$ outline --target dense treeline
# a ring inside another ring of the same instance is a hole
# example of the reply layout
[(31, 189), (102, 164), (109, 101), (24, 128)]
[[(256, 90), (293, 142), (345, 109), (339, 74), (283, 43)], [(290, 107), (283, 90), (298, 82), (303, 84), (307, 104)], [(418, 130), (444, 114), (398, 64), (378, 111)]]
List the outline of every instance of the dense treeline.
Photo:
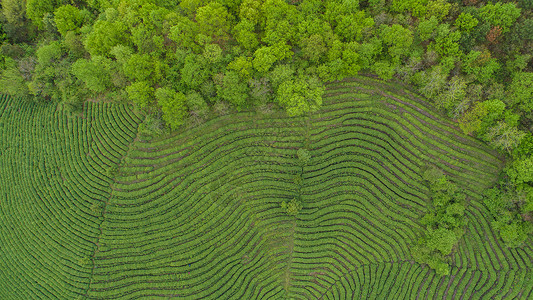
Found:
[(450, 272), (450, 267), (445, 261), (444, 256), (449, 255), (459, 240), (463, 236), (466, 223), (464, 216), (466, 207), (465, 200), (466, 196), (454, 183), (450, 181), (442, 171), (434, 167), (430, 167), (423, 172), (422, 177), (428, 185), (431, 195), (432, 200), (429, 212), (422, 218), (421, 223), (426, 226), (426, 230), (423, 235), (415, 245), (411, 247), (412, 256), (417, 262), (426, 264), (435, 270), (438, 275), (448, 275)]
[[(532, 231), (531, 220), (533, 197), (533, 25), (532, 2), (528, 0), (490, 2), (474, 0), (303, 0), (214, 0), (2, 0), (0, 63), (0, 85), (3, 93), (46, 101), (57, 101), (73, 111), (79, 110), (86, 99), (132, 102), (147, 114), (148, 128), (155, 131), (201, 121), (212, 112), (225, 113), (229, 108), (268, 111), (274, 104), (283, 107), (291, 117), (319, 109), (324, 91), (324, 82), (342, 79), (363, 72), (373, 73), (386, 80), (396, 79), (413, 86), (436, 106), (458, 121), (463, 131), (481, 138), (511, 157), (496, 193), (489, 193), (486, 203), (499, 203), (492, 210), (496, 216), (505, 211), (505, 219), (499, 218), (494, 223), (509, 246), (520, 246)], [(517, 227), (522, 232), (511, 237)]]

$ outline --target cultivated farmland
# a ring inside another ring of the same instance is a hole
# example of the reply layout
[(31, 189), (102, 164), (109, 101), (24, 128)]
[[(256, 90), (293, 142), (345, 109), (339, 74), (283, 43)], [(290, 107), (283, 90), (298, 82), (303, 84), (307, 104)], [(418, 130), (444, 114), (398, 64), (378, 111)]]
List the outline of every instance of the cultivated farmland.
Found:
[[(166, 299), (170, 298), (197, 299), (438, 299), (488, 298), (529, 299), (533, 297), (532, 244), (512, 250), (506, 248), (491, 229), (489, 215), (481, 200), (482, 191), (493, 184), (503, 164), (502, 158), (479, 141), (466, 136), (408, 92), (363, 76), (348, 81), (329, 84), (322, 110), (307, 117), (289, 118), (279, 113), (263, 116), (246, 111), (215, 118), (196, 128), (164, 138), (148, 139), (137, 131), (143, 119), (127, 105), (86, 103), (83, 116), (69, 116), (57, 106), (32, 104), (4, 97), (0, 101), (0, 218), (0, 299)], [(438, 278), (433, 270), (412, 261), (408, 247), (424, 231), (420, 221), (429, 204), (428, 190), (421, 178), (421, 169), (428, 165), (436, 165), (464, 190), (468, 200), (466, 233), (450, 258), (451, 275)], [(297, 198), (303, 206), (296, 215), (289, 215), (280, 204)], [(304, 164), (297, 154), (303, 147), (310, 155)]]

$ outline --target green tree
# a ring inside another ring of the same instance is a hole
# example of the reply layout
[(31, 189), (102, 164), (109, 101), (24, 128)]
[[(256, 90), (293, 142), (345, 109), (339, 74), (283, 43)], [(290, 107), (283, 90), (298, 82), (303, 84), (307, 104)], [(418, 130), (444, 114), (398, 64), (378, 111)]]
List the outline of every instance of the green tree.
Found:
[(0, 70), (0, 85), (2, 88), (2, 93), (10, 95), (14, 97), (25, 97), (29, 96), (29, 92), (28, 87), (24, 78), (18, 67), (16, 62), (10, 58), (5, 59), (4, 66), (3, 70)]
[(165, 122), (169, 126), (173, 129), (179, 128), (183, 123), (187, 115), (186, 97), (183, 93), (174, 91), (171, 88), (164, 87), (158, 88), (155, 92), (155, 97), (160, 108), (163, 114), (162, 117)]
[(323, 85), (317, 78), (300, 76), (294, 79), (282, 83), (277, 90), (277, 96), (276, 98), (278, 103), (285, 108), (289, 116), (301, 116), (308, 112), (317, 110), (322, 105), (322, 96), (326, 90)]
[(43, 23), (43, 17), (48, 13), (53, 13), (53, 12), (57, 5), (57, 0), (26, 0), (26, 13), (29, 18), (37, 25), (42, 29)]
[(419, 22), (416, 33), (421, 41), (425, 41), (428, 40), (433, 37), (435, 31), (438, 26), (439, 23), (437, 18), (433, 16), (430, 18)]
[(223, 5), (218, 2), (211, 2), (206, 5), (198, 8), (196, 16), (196, 20), (198, 24), (201, 33), (216, 38), (226, 39), (229, 38), (229, 31), (231, 27), (231, 16)]
[(197, 90), (207, 80), (209, 76), (209, 71), (204, 63), (202, 58), (193, 54), (188, 54), (185, 58), (184, 64), (181, 70), (181, 79), (184, 84), (189, 88), (193, 90)]
[(155, 76), (156, 74), (154, 67), (154, 62), (149, 54), (132, 54), (123, 66), (124, 74), (133, 81), (158, 81), (159, 76)]
[(393, 0), (392, 3), (392, 10), (398, 12), (403, 12), (410, 11), (414, 17), (423, 17), (426, 13), (427, 8), (428, 0)]
[(533, 72), (518, 72), (513, 78), (512, 82), (508, 88), (508, 92), (510, 96), (510, 100), (511, 104), (519, 106), (523, 111), (528, 112), (533, 110)]
[(234, 28), (234, 34), (235, 38), (240, 45), (244, 48), (242, 49), (251, 50), (255, 49), (259, 45), (259, 41), (256, 33), (254, 32), (255, 26), (253, 22), (247, 19), (242, 19)]
[(461, 37), (461, 31), (454, 31), (450, 29), (449, 24), (443, 23), (445, 24), (441, 24), (437, 27), (435, 41), (431, 43), (428, 49), (436, 52), (442, 56), (446, 56), (457, 57), (460, 55), (460, 50), (458, 42)]
[(499, 149), (507, 151), (509, 153), (516, 147), (520, 144), (521, 140), (525, 137), (526, 133), (516, 127), (510, 126), (504, 121), (499, 121), (496, 125), (489, 128), (484, 136), (484, 138), (490, 142), (493, 146)]
[(275, 54), (273, 47), (265, 47), (267, 46), (259, 48), (255, 51), (253, 61), (252, 61), (254, 69), (261, 73), (266, 73), (278, 59), (276, 55)]
[(130, 85), (126, 87), (126, 91), (129, 98), (139, 109), (144, 109), (149, 107), (153, 103), (154, 95), (154, 89), (149, 83), (144, 81), (135, 82)]
[(517, 7), (515, 3), (505, 3), (497, 2), (493, 4), (489, 3), (484, 6), (480, 8), (480, 17), (491, 25), (494, 26), (500, 26), (502, 29), (502, 33), (508, 32), (510, 27), (512, 26), (521, 13), (521, 9)]
[(285, 210), (288, 215), (294, 216), (298, 214), (299, 212), (303, 207), (300, 201), (295, 198), (292, 198), (290, 202), (288, 202), (282, 201), (281, 206), (282, 209)]
[(514, 160), (507, 170), (507, 174), (515, 184), (519, 185), (523, 183), (533, 183), (533, 156), (528, 156), (530, 157), (526, 157)]
[(478, 25), (478, 21), (472, 14), (462, 12), (457, 18), (454, 23), (461, 31), (465, 32), (469, 32), (475, 27)]
[(88, 52), (92, 55), (97, 56), (95, 55), (109, 56), (111, 49), (118, 45), (128, 45), (130, 41), (126, 25), (119, 21), (112, 22), (104, 20), (97, 20), (92, 29), (85, 39), (84, 44)]
[(103, 92), (109, 87), (111, 82), (110, 77), (109, 70), (106, 68), (110, 65), (111, 61), (110, 59), (100, 56), (95, 56), (90, 60), (84, 59), (80, 59), (75, 62), (72, 66), (72, 73), (78, 78), (83, 81), (88, 89), (94, 92), (98, 93)]
[(224, 76), (221, 86), (217, 86), (218, 93), (219, 97), (231, 103), (239, 110), (245, 106), (246, 104), (248, 87), (246, 83), (242, 81), (238, 74), (233, 71), (228, 71)]
[(65, 5), (56, 9), (54, 14), (56, 18), (54, 18), (57, 29), (62, 36), (65, 36), (68, 31), (74, 31), (79, 29), (83, 24), (84, 19), (82, 14), (78, 8), (71, 5)]
[(252, 59), (249, 57), (241, 56), (237, 56), (233, 61), (228, 64), (227, 69), (235, 71), (239, 74), (241, 78), (245, 79), (249, 79), (252, 73)]
[(405, 56), (408, 56), (410, 47), (413, 41), (413, 33), (409, 29), (402, 26), (398, 24), (394, 24), (391, 26), (382, 26), (380, 32), (381, 30), (381, 37), (384, 43), (384, 44), (388, 46), (388, 53), (394, 58), (398, 59)]
[(482, 127), (482, 120), (488, 113), (486, 108), (479, 102), (477, 102), (472, 109), (467, 112), (461, 117), (459, 121), (459, 125), (465, 134), (470, 134), (479, 131)]
[(368, 30), (374, 26), (374, 21), (372, 17), (367, 17), (364, 11), (356, 11), (346, 15), (342, 15), (339, 17), (337, 25), (334, 30), (337, 35), (346, 42), (359, 41), (362, 39), (363, 33), (366, 30)]
[(170, 28), (169, 38), (175, 42), (178, 47), (186, 49), (188, 48), (194, 51), (199, 51), (200, 47), (196, 42), (196, 38), (200, 30), (198, 25), (199, 24), (185, 17), (179, 17), (175, 25)]
[(302, 54), (313, 63), (318, 63), (323, 56), (328, 50), (322, 36), (317, 34), (315, 34), (302, 39), (303, 48), (302, 46)]

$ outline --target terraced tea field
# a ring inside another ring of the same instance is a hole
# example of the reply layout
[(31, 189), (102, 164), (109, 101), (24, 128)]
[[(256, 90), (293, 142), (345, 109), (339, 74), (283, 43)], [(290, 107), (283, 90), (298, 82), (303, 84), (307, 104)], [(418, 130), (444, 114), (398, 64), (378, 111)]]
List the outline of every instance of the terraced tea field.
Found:
[[(0, 299), (431, 299), (492, 299), (533, 299), (532, 244), (512, 251), (504, 247), (489, 226), (489, 215), (481, 200), (481, 191), (493, 183), (503, 163), (500, 157), (480, 142), (461, 134), (459, 130), (407, 92), (362, 76), (348, 82), (329, 84), (323, 109), (307, 118), (289, 118), (277, 113), (266, 116), (245, 112), (219, 117), (191, 130), (168, 137), (149, 140), (136, 132), (142, 119), (126, 105), (88, 103), (83, 117), (69, 117), (56, 107), (25, 103), (4, 97), (0, 102), (0, 217)], [(423, 230), (419, 222), (429, 203), (428, 190), (422, 181), (420, 169), (429, 164), (437, 165), (465, 190), (468, 196), (467, 231), (450, 260), (452, 267), (451, 276), (437, 277), (433, 271), (412, 261), (408, 247)], [(281, 207), (282, 200), (288, 202), (294, 198), (301, 199), (303, 207), (296, 216), (290, 216)], [(311, 159), (303, 168), (296, 154), (299, 148), (307, 148)]]

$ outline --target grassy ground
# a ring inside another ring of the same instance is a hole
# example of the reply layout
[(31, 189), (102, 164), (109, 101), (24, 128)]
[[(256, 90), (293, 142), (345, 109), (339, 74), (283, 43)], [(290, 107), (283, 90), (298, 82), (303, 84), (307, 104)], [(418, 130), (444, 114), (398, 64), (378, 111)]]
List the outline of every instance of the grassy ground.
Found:
[[(349, 81), (329, 84), (324, 106), (318, 113), (302, 118), (288, 118), (280, 114), (262, 115), (246, 112), (219, 117), (189, 131), (158, 139), (147, 140), (135, 133), (140, 120), (127, 106), (90, 103), (83, 117), (70, 118), (54, 108), (27, 104), (4, 98), (0, 102), (1, 147), (0, 234), (0, 299), (58, 298), (121, 299), (135, 298), (236, 299), (335, 299), (494, 298), (525, 299), (532, 297), (531, 245), (515, 250), (505, 249), (490, 228), (488, 213), (481, 200), (481, 192), (493, 183), (502, 165), (502, 158), (478, 141), (460, 133), (456, 127), (407, 91), (361, 76)], [(420, 169), (429, 164), (439, 166), (468, 193), (467, 231), (451, 258), (451, 276), (439, 278), (431, 270), (412, 262), (408, 245), (415, 240), (422, 230), (419, 220), (428, 206), (427, 187), (421, 182)], [(281, 202), (301, 198), (303, 208), (295, 217), (281, 210)], [(299, 148), (308, 148), (311, 158), (303, 170), (296, 155)]]

